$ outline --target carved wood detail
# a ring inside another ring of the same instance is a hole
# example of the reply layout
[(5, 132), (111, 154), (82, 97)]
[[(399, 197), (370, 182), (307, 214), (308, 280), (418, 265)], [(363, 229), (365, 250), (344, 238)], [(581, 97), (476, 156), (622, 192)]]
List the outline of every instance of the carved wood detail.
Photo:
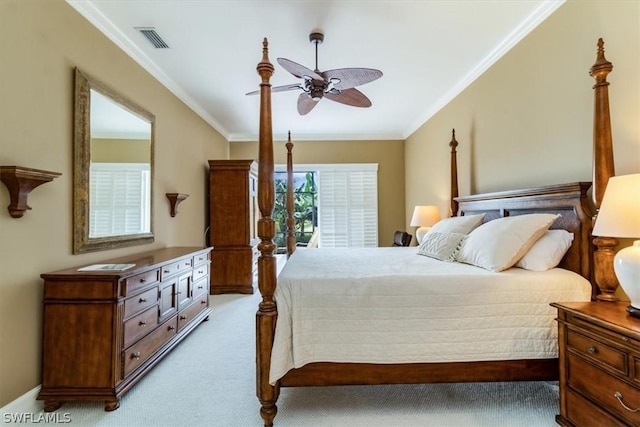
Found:
[[(610, 83), (605, 80), (614, 67), (604, 56), (604, 40), (600, 38), (597, 44), (597, 58), (589, 73), (596, 81), (593, 87), (595, 100), (594, 105), (593, 150), (593, 180), (592, 197), (596, 212), (593, 218), (594, 224), (597, 217), (597, 213), (603, 198), (609, 178), (615, 175), (612, 142), (608, 87)], [(613, 268), (613, 261), (618, 240), (610, 237), (598, 237), (592, 241), (596, 247), (594, 258), (595, 267), (594, 274), (594, 279), (600, 290), (596, 298), (603, 301), (616, 301), (620, 299), (614, 296), (619, 284)]]
[(19, 218), (23, 216), (26, 210), (33, 209), (27, 204), (28, 196), (33, 189), (47, 182), (49, 182), (61, 175), (61, 173), (41, 170), (16, 166), (0, 166), (0, 179), (6, 186), (9, 192), (10, 198), (10, 204), (7, 208), (12, 218)]
[(170, 203), (170, 213), (171, 217), (175, 217), (178, 212), (177, 208), (179, 204), (189, 196), (188, 194), (178, 193), (166, 193), (166, 197), (167, 197)]
[(450, 161), (450, 184), (451, 182), (450, 191), (450, 216), (456, 216), (458, 212), (458, 202), (455, 198), (459, 196), (458, 182), (457, 163), (457, 153), (456, 149), (458, 145), (458, 143), (455, 137), (455, 129), (452, 129), (452, 138), (449, 144), (451, 148)]
[(294, 227), (295, 227), (294, 210), (294, 192), (293, 169), (293, 165), (292, 154), (293, 144), (291, 141), (291, 133), (288, 131), (288, 142), (286, 143), (287, 153), (287, 185), (286, 204), (287, 216), (286, 220), (287, 236), (287, 257), (291, 256), (295, 251), (296, 245), (296, 241)]
[(274, 71), (274, 66), (270, 63), (268, 55), (268, 40), (264, 37), (262, 60), (257, 64), (257, 71), (261, 78), (260, 91), (259, 152), (258, 183), (258, 203), (261, 214), (258, 224), (258, 236), (260, 240), (258, 247), (260, 254), (258, 261), (258, 284), (262, 297), (256, 316), (256, 357), (257, 395), (261, 405), (260, 413), (266, 427), (272, 426), (277, 412), (276, 402), (279, 394), (279, 385), (273, 386), (269, 384), (269, 375), (271, 355), (277, 316), (277, 312), (274, 296), (276, 284), (276, 260), (274, 256), (275, 246), (273, 239), (275, 235), (275, 222), (272, 217), (275, 193), (274, 188), (274, 165), (273, 142), (271, 107), (271, 88), (270, 79)]

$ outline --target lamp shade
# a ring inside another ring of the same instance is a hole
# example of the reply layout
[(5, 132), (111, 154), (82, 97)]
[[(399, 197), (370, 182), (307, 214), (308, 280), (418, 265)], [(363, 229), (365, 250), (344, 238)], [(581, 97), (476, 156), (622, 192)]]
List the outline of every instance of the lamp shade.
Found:
[(414, 209), (410, 224), (412, 226), (425, 227), (429, 227), (435, 224), (441, 219), (438, 207), (429, 205), (430, 206), (421, 205), (417, 205)]
[(604, 196), (598, 213), (592, 234), (596, 236), (601, 236), (627, 238), (640, 238), (640, 174), (636, 174), (611, 177), (608, 181)]
[(429, 205), (416, 205), (409, 225), (419, 227), (416, 231), (416, 240), (420, 243), (422, 239), (431, 226), (439, 221), (441, 217), (437, 206)]
[[(629, 238), (640, 238), (640, 174), (610, 177), (605, 192), (596, 220), (592, 234), (598, 236)], [(616, 276), (621, 286), (631, 301), (628, 312), (635, 317), (640, 317), (640, 240), (636, 240), (632, 246), (624, 248), (617, 252), (613, 261), (613, 265)]]

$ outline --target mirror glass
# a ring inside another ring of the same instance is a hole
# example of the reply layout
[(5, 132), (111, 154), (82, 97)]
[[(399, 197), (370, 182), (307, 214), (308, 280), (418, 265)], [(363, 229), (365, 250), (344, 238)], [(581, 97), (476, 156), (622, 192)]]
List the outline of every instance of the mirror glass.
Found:
[(130, 100), (77, 69), (75, 73), (74, 142), (74, 253), (79, 253), (149, 243), (154, 239), (152, 228), (153, 218), (152, 205), (154, 116)]

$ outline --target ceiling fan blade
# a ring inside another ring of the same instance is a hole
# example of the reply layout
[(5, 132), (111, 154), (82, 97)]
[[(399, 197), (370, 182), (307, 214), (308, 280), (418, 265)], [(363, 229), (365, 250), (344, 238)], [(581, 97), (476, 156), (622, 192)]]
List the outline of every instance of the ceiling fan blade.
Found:
[(336, 79), (341, 80), (333, 85), (336, 89), (343, 90), (351, 88), (371, 82), (383, 76), (383, 73), (379, 70), (367, 68), (343, 68), (341, 69), (337, 69), (325, 71), (322, 74), (326, 80)]
[(298, 99), (297, 108), (300, 115), (305, 115), (311, 111), (317, 104), (318, 102), (309, 97), (307, 93), (301, 93)]
[[(271, 88), (271, 92), (280, 92), (299, 89), (303, 89), (303, 87), (299, 84), (289, 84), (291, 85), (286, 85), (274, 87)], [(256, 95), (260, 93), (260, 90), (256, 90), (245, 94), (246, 95)]]
[(311, 70), (304, 66), (290, 60), (283, 58), (277, 58), (277, 62), (287, 71), (296, 77), (301, 78), (308, 76), (316, 80), (324, 80), (323, 76), (316, 72)]
[(360, 107), (364, 108), (372, 105), (371, 101), (360, 91), (354, 88), (348, 88), (350, 89), (343, 90), (338, 94), (334, 94), (329, 92), (324, 94), (324, 98), (325, 97), (333, 101), (351, 106)]

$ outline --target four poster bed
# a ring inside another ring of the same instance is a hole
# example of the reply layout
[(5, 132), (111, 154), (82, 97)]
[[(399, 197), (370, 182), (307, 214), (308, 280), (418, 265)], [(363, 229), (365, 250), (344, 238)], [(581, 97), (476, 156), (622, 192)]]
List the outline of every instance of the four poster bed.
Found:
[[(261, 218), (258, 223), (259, 246), (258, 281), (262, 297), (256, 317), (257, 393), (265, 426), (273, 425), (280, 387), (341, 385), (408, 384), (451, 382), (553, 380), (559, 378), (554, 316), (550, 302), (575, 300), (614, 299), (615, 281), (610, 264), (612, 253), (605, 250), (594, 255), (591, 233), (593, 217), (613, 168), (606, 76), (611, 69), (599, 40), (598, 60), (590, 72), (596, 78), (596, 104), (594, 134), (594, 166), (593, 201), (586, 194), (592, 183), (582, 182), (462, 197), (458, 198), (455, 133), (451, 142), (451, 211), (465, 221), (478, 217), (481, 225), (496, 224), (505, 217), (546, 217), (548, 224), (545, 229), (567, 231), (574, 236), (558, 267), (545, 271), (529, 271), (523, 267), (492, 271), (467, 264), (444, 261), (416, 255), (416, 248), (380, 248), (339, 250), (305, 249), (293, 254), (292, 219), (287, 220), (290, 258), (277, 278), (274, 240), (275, 224), (271, 216), (274, 204), (274, 169), (269, 80), (273, 72), (266, 38), (263, 44), (263, 57), (257, 68), (261, 77), (258, 196)], [(595, 243), (610, 247), (617, 242), (600, 237)], [(292, 145), (289, 141), (287, 162), (290, 180)], [(320, 323), (330, 332), (318, 331)], [(524, 342), (524, 347), (513, 345)]]

